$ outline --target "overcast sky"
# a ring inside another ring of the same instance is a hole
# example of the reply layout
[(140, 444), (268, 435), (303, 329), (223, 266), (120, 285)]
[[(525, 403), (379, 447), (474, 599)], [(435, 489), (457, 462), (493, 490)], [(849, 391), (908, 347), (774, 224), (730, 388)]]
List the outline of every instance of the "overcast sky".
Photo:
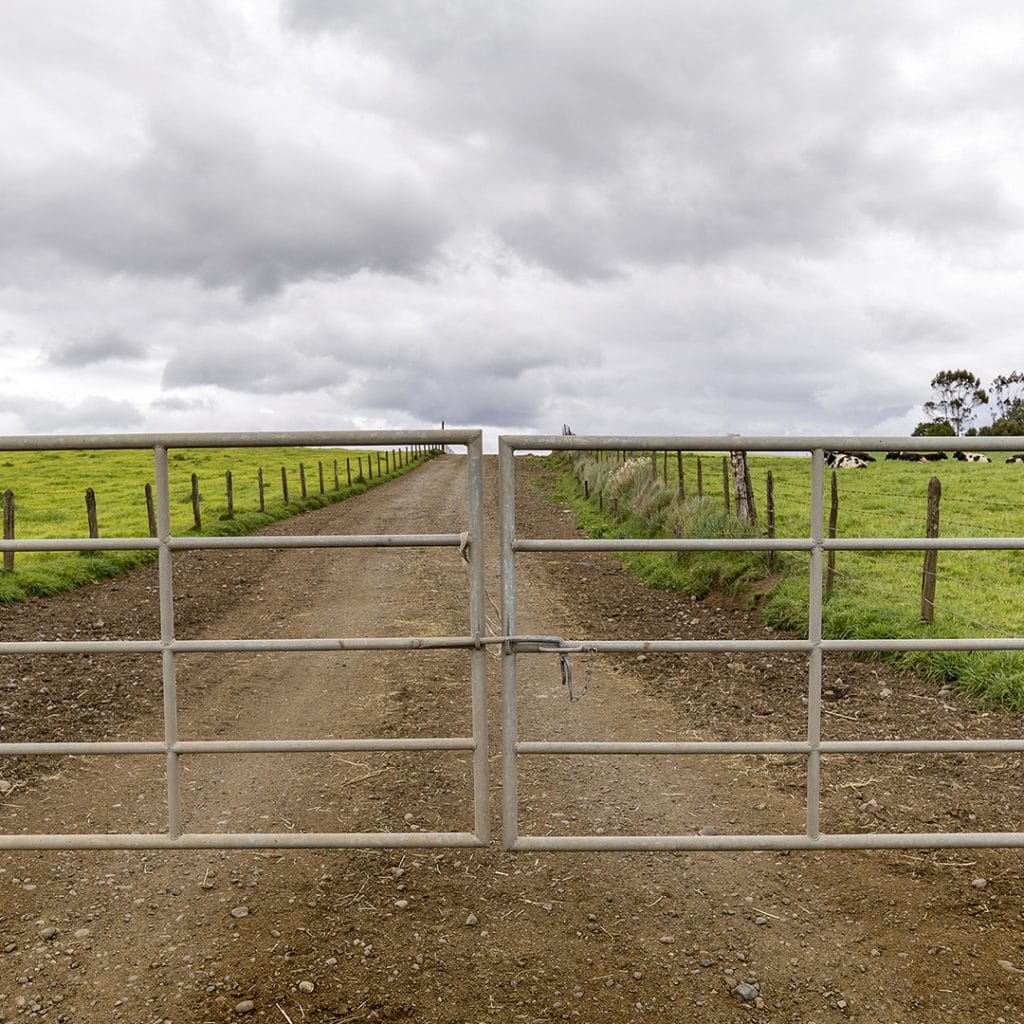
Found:
[(937, 370), (967, 367), (987, 382), (1024, 364), (1024, 5), (924, 0), (628, 0), (209, 0), (35, 0), (0, 4), (0, 434), (182, 430), (409, 428), (447, 424), (510, 432), (645, 433), (910, 433)]

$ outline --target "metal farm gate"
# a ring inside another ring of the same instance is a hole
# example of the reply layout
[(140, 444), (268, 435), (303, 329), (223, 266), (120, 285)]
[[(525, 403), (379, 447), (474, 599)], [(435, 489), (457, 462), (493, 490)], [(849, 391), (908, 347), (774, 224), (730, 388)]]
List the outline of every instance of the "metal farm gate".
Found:
[[(540, 436), (520, 435), (499, 438), (501, 521), (501, 573), (505, 640), (502, 663), (502, 836), (504, 847), (514, 850), (710, 850), (859, 849), (951, 847), (1024, 847), (1024, 832), (998, 833), (824, 834), (820, 827), (822, 754), (867, 754), (1024, 752), (1024, 738), (992, 740), (897, 740), (825, 741), (821, 736), (823, 655), (828, 652), (955, 650), (1024, 651), (1024, 638), (831, 640), (822, 637), (824, 559), (827, 551), (1024, 550), (1024, 537), (907, 539), (887, 538), (826, 538), (824, 529), (825, 451), (939, 451), (950, 446), (950, 438), (754, 437), (662, 437)], [(518, 741), (517, 736), (517, 658), (560, 651), (570, 653), (802, 652), (808, 657), (806, 737), (789, 741), (731, 742), (638, 742)], [(810, 454), (810, 534), (800, 539), (516, 539), (515, 499), (515, 453), (547, 450), (623, 452), (777, 452)], [(564, 639), (553, 636), (516, 637), (516, 554), (522, 552), (698, 551), (806, 551), (810, 561), (807, 639), (735, 640)], [(550, 836), (520, 835), (518, 816), (518, 761), (520, 755), (699, 755), (778, 754), (801, 755), (806, 761), (806, 828), (803, 834), (691, 835), (594, 835)], [(1022, 451), (1022, 438), (970, 438), (971, 451)]]
[[(155, 466), (157, 537), (0, 541), (1, 550), (26, 551), (154, 550), (158, 553), (160, 637), (147, 640), (5, 642), (0, 637), (0, 654), (153, 654), (162, 658), (164, 738), (163, 742), (0, 742), (0, 755), (151, 755), (166, 760), (167, 828), (165, 833), (20, 835), (0, 833), (0, 849), (119, 849), (429, 847), (486, 846), (489, 841), (485, 676), (483, 563), (482, 440), (479, 430), (146, 435), (0, 438), (0, 451), (50, 451), (88, 449), (153, 450)], [(306, 548), (395, 548), (400, 547), (449, 547), (469, 561), (469, 635), (448, 637), (379, 637), (183, 640), (175, 639), (172, 559), (175, 552), (206, 549)], [(168, 457), (171, 450), (185, 448), (401, 446), (463, 446), (466, 451), (468, 495), (466, 529), (460, 533), (433, 534), (240, 536), (214, 537), (172, 535)], [(472, 736), (434, 738), (215, 740), (179, 739), (177, 725), (176, 659), (183, 654), (236, 652), (437, 650), (465, 649), (471, 662)], [(200, 754), (332, 753), (359, 751), (471, 751), (473, 758), (474, 832), (288, 833), (182, 833), (179, 763), (182, 756)]]
[[(482, 437), (480, 430), (140, 435), (0, 438), (0, 451), (49, 451), (87, 449), (141, 449), (153, 451), (156, 485), (157, 537), (0, 541), (1, 551), (148, 550), (158, 552), (160, 636), (138, 640), (0, 642), (0, 654), (158, 654), (162, 662), (164, 738), (162, 742), (0, 742), (0, 757), (103, 754), (155, 756), (164, 759), (167, 797), (166, 832), (139, 834), (0, 834), (0, 849), (117, 849), (443, 847), (489, 846), (486, 648), (501, 650), (502, 845), (509, 850), (733, 850), (1024, 847), (1024, 833), (824, 834), (820, 827), (822, 754), (866, 754), (1024, 752), (1024, 739), (831, 741), (822, 739), (822, 666), (825, 653), (942, 650), (1024, 651), (1024, 638), (828, 640), (822, 634), (824, 560), (828, 551), (1022, 550), (1024, 538), (827, 538), (824, 527), (825, 451), (942, 450), (944, 439), (816, 437), (648, 437), (504, 436), (499, 440), (500, 564), (503, 620), (499, 636), (488, 631), (485, 614)], [(176, 640), (171, 560), (177, 551), (223, 548), (448, 547), (468, 562), (468, 635), (450, 636)], [(465, 448), (468, 496), (465, 530), (459, 533), (205, 537), (171, 534), (168, 452), (177, 448), (387, 446), (414, 444)], [(180, 739), (177, 728), (176, 659), (182, 654), (246, 651), (465, 650), (470, 661), (472, 735), (430, 738), (231, 740)], [(516, 539), (515, 454), (550, 450), (589, 451), (784, 452), (810, 454), (809, 536), (783, 539)], [(689, 550), (794, 551), (808, 554), (810, 566), (807, 638), (771, 640), (615, 640), (518, 634), (516, 560), (518, 552), (681, 551)], [(522, 741), (518, 740), (517, 659), (552, 654), (566, 659), (581, 653), (798, 652), (807, 656), (807, 725), (804, 737), (783, 741), (716, 742)], [(471, 751), (473, 760), (473, 832), (244, 833), (182, 832), (179, 759), (191, 754), (248, 754), (355, 751)], [(517, 787), (521, 755), (664, 755), (798, 754), (806, 764), (806, 828), (801, 834), (521, 836)], [(1020, 451), (1021, 438), (971, 438), (974, 451)]]

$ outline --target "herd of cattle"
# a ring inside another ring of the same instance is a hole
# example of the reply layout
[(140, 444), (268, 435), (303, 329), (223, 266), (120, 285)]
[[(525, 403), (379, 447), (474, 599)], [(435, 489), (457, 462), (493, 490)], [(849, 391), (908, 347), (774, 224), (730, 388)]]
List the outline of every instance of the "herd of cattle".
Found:
[[(825, 453), (826, 465), (834, 469), (866, 469), (868, 464), (877, 460), (869, 452), (851, 452), (829, 451)], [(885, 454), (885, 460), (897, 460), (923, 463), (949, 459), (945, 452), (927, 452), (891, 451)], [(988, 463), (992, 460), (983, 453), (956, 451), (952, 454), (954, 459), (967, 462)], [(1015, 454), (1004, 460), (1008, 463), (1024, 464), (1024, 454)]]

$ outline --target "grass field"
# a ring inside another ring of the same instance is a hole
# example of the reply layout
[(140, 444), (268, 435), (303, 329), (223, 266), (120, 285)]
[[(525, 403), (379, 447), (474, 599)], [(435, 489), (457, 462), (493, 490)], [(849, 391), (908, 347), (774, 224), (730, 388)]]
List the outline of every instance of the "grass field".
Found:
[[(824, 627), (826, 637), (1010, 637), (1024, 635), (1024, 551), (939, 552), (934, 623), (920, 621), (922, 552), (841, 552), (836, 553), (834, 588), (825, 606)], [(562, 477), (560, 497), (572, 505), (583, 527), (594, 536), (654, 536), (764, 536), (767, 473), (773, 474), (776, 511), (776, 536), (807, 538), (810, 524), (810, 459), (796, 456), (749, 456), (750, 472), (760, 519), (752, 529), (724, 510), (721, 456), (702, 455), (703, 499), (696, 496), (697, 455), (684, 454), (685, 501), (679, 501), (676, 455), (669, 455), (666, 485), (662, 455), (656, 463), (663, 486), (652, 489), (650, 455), (625, 464), (611, 458), (582, 460), (581, 473), (589, 488), (590, 501), (570, 470)], [(882, 455), (866, 469), (836, 472), (839, 500), (838, 537), (924, 537), (928, 482), (934, 474), (941, 481), (940, 536), (1024, 536), (1024, 466), (1007, 464), (996, 454), (990, 464), (967, 464), (951, 459), (928, 464), (888, 461)], [(779, 629), (805, 632), (809, 563), (805, 554), (778, 554), (772, 568), (762, 553), (666, 554), (624, 555), (628, 564), (649, 584), (703, 595), (717, 587), (758, 596), (766, 622)], [(1015, 653), (915, 652), (896, 655), (894, 659), (938, 680), (955, 681), (960, 688), (993, 701), (1024, 710), (1024, 656)], [(825, 521), (829, 511), (831, 471), (826, 470)], [(618, 497), (619, 520), (611, 515), (611, 497)]]
[[(272, 522), (344, 498), (409, 471), (421, 459), (396, 467), (393, 452), (386, 456), (391, 468), (379, 475), (377, 452), (364, 450), (289, 448), (235, 448), (227, 449), (179, 449), (169, 452), (172, 533), (195, 533), (191, 478), (194, 472), (199, 478), (202, 535), (247, 534)], [(89, 536), (85, 497), (86, 487), (95, 491), (99, 537), (145, 537), (150, 535), (144, 485), (154, 483), (154, 453), (143, 450), (80, 450), (44, 452), (0, 452), (0, 493), (10, 489), (15, 497), (17, 539), (77, 538)], [(152, 552), (16, 552), (14, 571), (0, 571), (0, 603), (60, 592), (132, 568), (154, 557)], [(231, 471), (234, 515), (227, 517), (226, 473)], [(257, 472), (263, 467), (265, 511), (260, 510)], [(287, 469), (288, 503), (284, 502), (282, 468)], [(300, 467), (305, 466), (306, 496), (301, 491)], [(324, 493), (320, 491), (319, 465), (323, 463)], [(335, 459), (338, 466), (338, 488), (335, 484)]]

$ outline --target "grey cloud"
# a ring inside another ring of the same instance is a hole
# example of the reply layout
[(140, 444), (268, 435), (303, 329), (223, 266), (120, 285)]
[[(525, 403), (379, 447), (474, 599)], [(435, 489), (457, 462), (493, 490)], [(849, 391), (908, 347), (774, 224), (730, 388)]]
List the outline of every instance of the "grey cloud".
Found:
[(360, 153), (304, 135), (291, 124), (279, 124), (280, 136), (256, 130), (258, 111), (219, 109), (211, 102), (204, 110), (191, 109), (160, 105), (151, 112), (149, 147), (139, 159), (120, 168), (83, 161), (71, 175), (64, 166), (51, 167), (29, 179), (8, 179), (0, 192), (0, 250), (52, 251), (70, 261), (110, 273), (193, 277), (208, 287), (240, 285), (250, 298), (274, 292), (285, 284), (308, 277), (349, 275), (364, 269), (403, 274), (418, 274), (433, 258), (449, 227), (445, 210), (411, 167), (367, 166)]
[[(516, 253), (571, 280), (604, 280), (642, 265), (703, 264), (771, 252), (826, 256), (874, 225), (980, 244), (1021, 229), (1021, 213), (1003, 193), (994, 174), (980, 168), (969, 147), (947, 159), (941, 174), (927, 149), (906, 144), (915, 131), (941, 130), (941, 114), (904, 79), (900, 59), (926, 50), (943, 30), (942, 16), (920, 4), (785, 3), (762, 7), (733, 2), (711, 4), (515, 3), (481, 5), (465, 0), (438, 7), (424, 0), (335, 4), (320, 0), (291, 0), (285, 11), (292, 27), (338, 33), (385, 56), (409, 78), (403, 114), (448, 141), (461, 139), (465, 166), (474, 169), (488, 208), (478, 212)], [(1011, 99), (995, 96), (989, 108), (1015, 117)]]
[(413, 368), (403, 367), (397, 371), (370, 377), (355, 392), (354, 397), (361, 407), (391, 414), (400, 422), (411, 419), (429, 423), (466, 424), (515, 424), (530, 428), (541, 423), (551, 384), (523, 377), (513, 382), (481, 374), (454, 380), (438, 372), (424, 374)]
[(289, 342), (247, 337), (237, 332), (224, 338), (209, 337), (194, 345), (184, 345), (170, 357), (164, 368), (161, 387), (174, 388), (214, 385), (233, 391), (257, 394), (308, 393), (336, 387), (347, 379), (347, 370), (334, 358), (301, 356)]
[(52, 366), (74, 368), (115, 360), (132, 361), (143, 359), (147, 350), (145, 344), (130, 339), (115, 330), (100, 333), (87, 338), (66, 341), (45, 348), (45, 358)]
[(138, 409), (130, 402), (95, 395), (86, 397), (76, 402), (63, 402), (20, 394), (10, 395), (0, 397), (5, 411), (12, 413), (20, 419), (24, 426), (24, 431), (29, 434), (44, 433), (75, 432), (86, 433), (129, 430), (138, 427), (144, 420)]
[(200, 412), (205, 413), (213, 410), (213, 403), (205, 399), (187, 399), (175, 396), (161, 396), (150, 403), (151, 408), (165, 412), (178, 413), (176, 412), (189, 413)]

